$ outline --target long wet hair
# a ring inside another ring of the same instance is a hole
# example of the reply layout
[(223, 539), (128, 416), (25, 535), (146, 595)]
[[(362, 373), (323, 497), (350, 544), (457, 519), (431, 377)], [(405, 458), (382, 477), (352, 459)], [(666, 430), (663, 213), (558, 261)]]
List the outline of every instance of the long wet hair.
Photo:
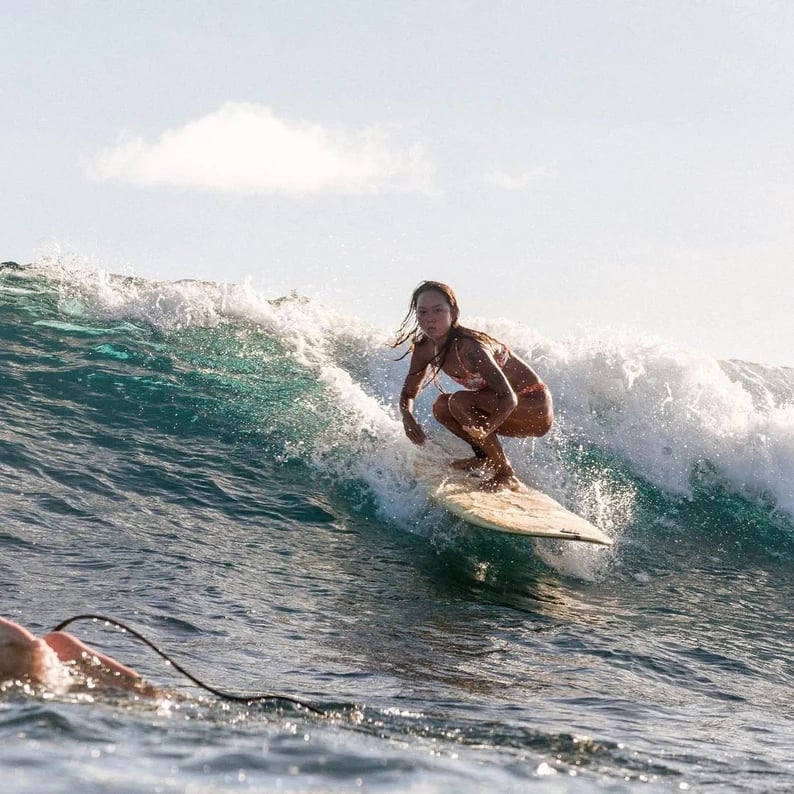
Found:
[(433, 370), (431, 380), (437, 383), (437, 377), (443, 366), (453, 343), (460, 338), (472, 338), (488, 346), (500, 345), (497, 340), (483, 332), (467, 328), (459, 324), (459, 305), (454, 292), (450, 286), (438, 281), (428, 280), (421, 282), (412, 293), (408, 311), (395, 335), (395, 340), (390, 346), (396, 348), (409, 341), (409, 349), (396, 360), (401, 360), (413, 352), (414, 348), (426, 338), (418, 323), (416, 311), (419, 298), (426, 292), (433, 291), (441, 293), (449, 304), (452, 315), (451, 329), (444, 344), (430, 362)]

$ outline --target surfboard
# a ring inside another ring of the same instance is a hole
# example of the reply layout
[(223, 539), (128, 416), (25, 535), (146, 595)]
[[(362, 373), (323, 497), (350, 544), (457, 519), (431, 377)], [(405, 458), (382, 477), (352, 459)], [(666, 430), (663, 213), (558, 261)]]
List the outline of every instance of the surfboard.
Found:
[(469, 473), (454, 471), (445, 475), (441, 483), (430, 487), (431, 498), (450, 512), (472, 525), (501, 532), (534, 537), (578, 541), (610, 546), (614, 543), (608, 535), (585, 519), (568, 510), (555, 500), (541, 491), (522, 485), (519, 491), (505, 490), (494, 492), (478, 490), (480, 480)]

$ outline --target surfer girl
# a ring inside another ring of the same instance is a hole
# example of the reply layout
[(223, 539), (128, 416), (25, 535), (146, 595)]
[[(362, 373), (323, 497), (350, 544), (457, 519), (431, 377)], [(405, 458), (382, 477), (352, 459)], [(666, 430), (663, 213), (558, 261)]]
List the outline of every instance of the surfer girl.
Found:
[(65, 631), (50, 632), (42, 638), (37, 638), (23, 627), (12, 621), (0, 617), (0, 682), (11, 680), (22, 680), (58, 691), (65, 691), (76, 685), (120, 690), (131, 690), (143, 695), (154, 696), (158, 690), (145, 682), (136, 672), (108, 656), (93, 649)]
[(413, 414), (414, 402), (422, 388), (431, 381), (438, 385), (438, 373), (443, 372), (465, 388), (450, 394), (442, 391), (433, 404), (433, 415), (443, 426), (472, 446), (474, 456), (451, 462), (454, 468), (464, 470), (487, 469), (490, 475), (481, 486), (485, 491), (519, 487), (514, 471), (497, 437), (540, 437), (547, 433), (553, 423), (553, 405), (549, 390), (531, 367), (504, 344), (484, 333), (459, 325), (459, 306), (453, 290), (442, 282), (424, 281), (413, 291), (408, 312), (397, 332), (394, 348), (409, 341), (410, 365), (399, 399), (399, 407), (406, 435), (414, 444), (423, 445), (427, 436)]

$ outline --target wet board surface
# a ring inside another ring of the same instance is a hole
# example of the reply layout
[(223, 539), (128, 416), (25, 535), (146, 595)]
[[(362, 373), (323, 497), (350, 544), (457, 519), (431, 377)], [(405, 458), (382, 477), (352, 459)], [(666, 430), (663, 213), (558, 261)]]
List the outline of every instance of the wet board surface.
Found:
[(479, 490), (480, 480), (465, 472), (453, 472), (444, 476), (440, 483), (430, 486), (431, 498), (455, 515), (476, 526), (496, 531), (535, 537), (570, 540), (611, 546), (613, 542), (609, 536), (585, 519), (568, 510), (555, 500), (542, 492), (524, 485), (519, 491), (505, 490), (490, 492)]

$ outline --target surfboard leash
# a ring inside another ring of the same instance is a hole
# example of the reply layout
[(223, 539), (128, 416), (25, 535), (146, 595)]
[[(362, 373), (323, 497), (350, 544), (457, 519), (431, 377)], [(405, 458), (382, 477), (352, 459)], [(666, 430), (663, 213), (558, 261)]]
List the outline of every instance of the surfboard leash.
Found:
[(289, 703), (321, 716), (326, 716), (324, 712), (309, 703), (287, 695), (269, 693), (250, 695), (238, 695), (222, 691), (202, 681), (188, 671), (141, 633), (125, 624), (117, 620), (97, 614), (80, 614), (66, 619), (56, 626), (52, 631), (61, 631), (72, 623), (82, 620), (102, 621), (128, 633), (143, 643), (157, 654), (176, 670), (198, 686), (224, 700), (249, 704), (272, 701)]

